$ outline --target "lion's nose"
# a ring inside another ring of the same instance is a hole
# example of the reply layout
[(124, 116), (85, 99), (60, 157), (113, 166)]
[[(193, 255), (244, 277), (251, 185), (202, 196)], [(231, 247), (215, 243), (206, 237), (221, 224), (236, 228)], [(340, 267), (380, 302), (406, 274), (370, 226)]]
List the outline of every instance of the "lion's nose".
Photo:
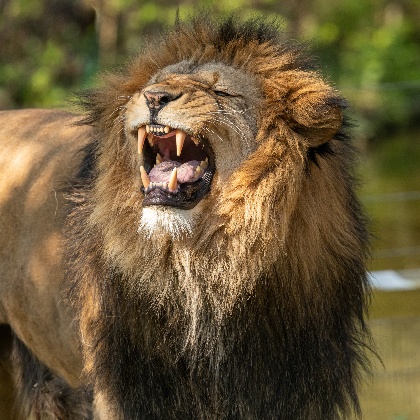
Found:
[(178, 98), (181, 95), (176, 95), (171, 93), (165, 92), (157, 92), (145, 91), (144, 95), (146, 99), (147, 106), (152, 110), (158, 111), (170, 102)]

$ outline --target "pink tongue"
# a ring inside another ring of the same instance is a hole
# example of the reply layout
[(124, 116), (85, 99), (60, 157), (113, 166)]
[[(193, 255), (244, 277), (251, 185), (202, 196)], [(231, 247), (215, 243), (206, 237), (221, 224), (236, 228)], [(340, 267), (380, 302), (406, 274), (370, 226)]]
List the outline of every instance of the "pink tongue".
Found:
[(173, 161), (166, 161), (154, 166), (149, 175), (151, 182), (169, 182), (170, 176), (172, 172), (173, 168), (177, 167), (177, 181), (180, 183), (184, 183), (191, 182), (195, 181), (194, 176), (194, 172), (196, 168), (200, 165), (201, 162), (194, 160), (181, 164), (179, 162)]

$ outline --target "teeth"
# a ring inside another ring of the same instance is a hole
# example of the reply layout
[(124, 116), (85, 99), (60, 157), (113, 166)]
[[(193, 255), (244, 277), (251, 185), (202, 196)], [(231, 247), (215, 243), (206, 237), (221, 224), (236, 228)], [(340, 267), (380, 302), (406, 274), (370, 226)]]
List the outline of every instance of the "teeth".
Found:
[(201, 167), (202, 166), (197, 166), (194, 172), (194, 176), (193, 174), (194, 179), (198, 179), (200, 176), (204, 171)]
[(197, 138), (193, 137), (191, 137), (191, 140), (196, 144), (194, 145), (198, 145), (199, 144), (199, 140)]
[(156, 159), (156, 165), (160, 165), (158, 164), (162, 163), (162, 156), (158, 153), (157, 152)]
[(146, 190), (150, 184), (150, 180), (148, 175), (143, 166), (140, 166), (140, 172), (141, 178), (143, 185), (143, 186)]
[(149, 142), (150, 146), (153, 146), (154, 145), (153, 134), (151, 133), (149, 133), (147, 137)]
[(170, 192), (172, 192), (176, 191), (178, 185), (177, 184), (177, 168), (175, 167), (172, 172), (168, 183), (168, 188)]
[(167, 134), (169, 133), (171, 129), (169, 126), (161, 127), (156, 127), (148, 125), (146, 125), (146, 132), (149, 133), (158, 133), (163, 134), (163, 133)]
[(177, 156), (180, 156), (186, 136), (186, 133), (181, 131), (182, 130), (176, 130), (176, 142)]
[(138, 153), (142, 155), (142, 151), (145, 139), (147, 134), (146, 130), (147, 130), (145, 126), (143, 126), (138, 129)]
[(207, 169), (208, 165), (208, 158), (207, 158), (203, 161), (201, 161), (200, 165), (204, 170)]

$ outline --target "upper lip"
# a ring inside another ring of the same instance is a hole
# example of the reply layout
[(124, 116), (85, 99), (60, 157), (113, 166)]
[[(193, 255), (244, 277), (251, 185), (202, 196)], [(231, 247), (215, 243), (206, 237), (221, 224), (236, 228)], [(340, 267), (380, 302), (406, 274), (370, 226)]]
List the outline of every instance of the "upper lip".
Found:
[(208, 191), (215, 169), (212, 149), (206, 140), (188, 133), (180, 129), (166, 125), (154, 124), (148, 124), (138, 127), (138, 152), (143, 155), (143, 164), (140, 169), (141, 176), (145, 198), (143, 205), (158, 204), (170, 205), (185, 208), (193, 207)]

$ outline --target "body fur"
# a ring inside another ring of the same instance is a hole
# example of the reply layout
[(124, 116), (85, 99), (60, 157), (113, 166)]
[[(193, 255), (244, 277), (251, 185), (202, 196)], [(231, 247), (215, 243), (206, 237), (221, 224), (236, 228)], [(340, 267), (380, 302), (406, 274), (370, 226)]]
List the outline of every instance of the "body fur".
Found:
[[(370, 289), (366, 278), (367, 236), (363, 214), (354, 193), (351, 171), (354, 150), (343, 129), (344, 100), (309, 65), (297, 46), (279, 42), (275, 29), (257, 20), (239, 24), (232, 19), (219, 23), (197, 19), (177, 27), (149, 48), (121, 74), (107, 77), (106, 86), (85, 96), (84, 101), (89, 112), (82, 123), (92, 127), (83, 162), (66, 195), (69, 201), (64, 238), (67, 274), (62, 286), (76, 312), (84, 369), (83, 384), (92, 385), (97, 418), (134, 419), (336, 419), (359, 411), (357, 386), (366, 363), (364, 351), (369, 338), (364, 319)], [(160, 112), (161, 123), (173, 125), (182, 120), (206, 133), (215, 154), (216, 170), (209, 193), (191, 210), (174, 210), (155, 205), (143, 210), (139, 170), (143, 157), (136, 154), (132, 131), (148, 121), (140, 121), (144, 107), (143, 91), (153, 88), (183, 94), (190, 102), (173, 102)], [(216, 97), (221, 79), (228, 87), (222, 98)], [(170, 230), (167, 220), (176, 220), (180, 227)], [(152, 211), (157, 221), (145, 223)], [(228, 76), (234, 73), (236, 82)]]

